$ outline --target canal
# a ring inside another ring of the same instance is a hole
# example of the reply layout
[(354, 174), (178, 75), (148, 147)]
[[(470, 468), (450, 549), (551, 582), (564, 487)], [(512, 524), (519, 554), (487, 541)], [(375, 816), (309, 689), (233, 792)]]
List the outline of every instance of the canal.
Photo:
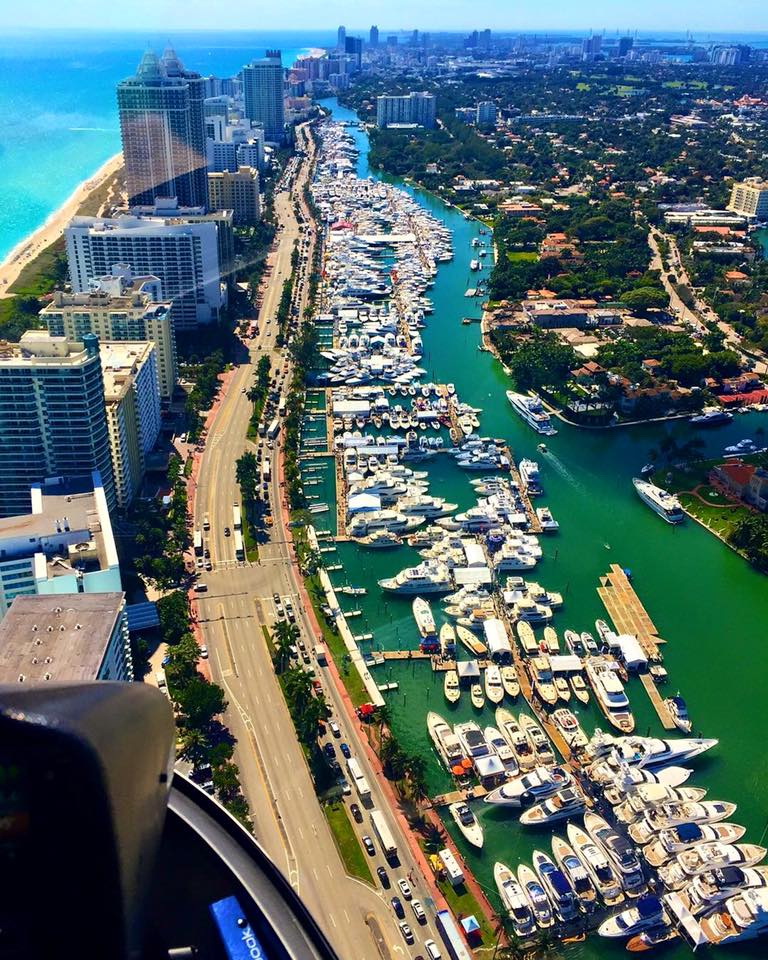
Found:
[[(678, 527), (668, 526), (638, 499), (630, 482), (668, 433), (680, 444), (694, 434), (686, 422), (587, 432), (559, 424), (558, 436), (547, 438), (548, 454), (537, 452), (539, 437), (514, 414), (504, 395), (511, 384), (497, 360), (479, 349), (480, 325), (462, 325), (462, 316), (480, 316), (480, 301), (463, 297), (470, 280), (471, 241), (480, 227), (427, 192), (399, 183), (452, 229), (455, 259), (440, 266), (435, 285), (428, 294), (435, 305), (422, 332), (429, 380), (454, 383), (460, 399), (482, 409), (480, 434), (507, 438), (517, 460), (527, 456), (539, 460), (545, 495), (536, 502), (549, 505), (560, 524), (559, 534), (541, 538), (545, 556), (529, 578), (563, 594), (566, 602), (553, 621), (560, 637), (566, 628), (594, 631), (594, 619), (607, 616), (595, 589), (612, 562), (632, 571), (634, 586), (666, 643), (663, 656), (670, 675), (669, 694), (679, 691), (686, 698), (696, 733), (719, 738), (719, 747), (697, 762), (691, 782), (708, 788), (708, 798), (737, 801), (736, 821), (748, 827), (746, 841), (761, 842), (768, 822), (768, 697), (768, 591), (765, 578), (752, 570), (747, 563), (691, 520)], [(355, 634), (374, 633), (373, 646), (388, 649), (417, 648), (418, 638), (409, 600), (385, 596), (375, 582), (421, 559), (407, 546), (393, 551), (364, 551), (352, 544), (340, 544), (334, 581), (368, 588), (365, 597), (343, 597), (343, 607), (361, 611), (350, 623)], [(430, 790), (438, 793), (451, 785), (426, 732), (425, 713), (434, 709), (453, 723), (472, 718), (466, 694), (452, 711), (442, 696), (442, 679), (424, 663), (392, 663), (376, 668), (378, 682), (397, 681), (400, 689), (386, 695), (393, 711), (393, 730), (406, 748), (421, 753), (427, 761)], [(550, 833), (520, 827), (515, 816), (481, 805), (474, 805), (485, 831), (485, 845), (480, 855), (467, 845), (450, 820), (446, 826), (494, 904), (499, 904), (492, 876), (494, 862), (501, 859), (513, 869), (537, 847), (550, 852)], [(452, 459), (441, 455), (429, 464), (430, 492), (466, 508), (474, 501), (468, 475), (456, 467)], [(764, 413), (738, 414), (730, 425), (697, 433), (707, 445), (703, 456), (717, 456), (726, 445), (748, 436), (760, 438), (768, 422)], [(638, 680), (627, 685), (639, 733), (664, 734)], [(623, 946), (593, 938), (567, 948), (567, 956), (592, 960), (625, 954)], [(350, 127), (359, 148), (358, 175), (381, 176), (368, 168), (368, 137), (363, 131)], [(580, 710), (579, 718), (588, 733), (601, 724), (601, 714), (592, 706)], [(322, 101), (339, 120), (356, 120), (355, 115), (333, 100)], [(741, 957), (765, 957), (765, 943), (739, 948)], [(478, 723), (493, 724), (492, 711), (487, 707)], [(432, 605), (439, 626), (442, 607), (437, 600)], [(667, 956), (684, 957), (688, 951), (679, 947)]]

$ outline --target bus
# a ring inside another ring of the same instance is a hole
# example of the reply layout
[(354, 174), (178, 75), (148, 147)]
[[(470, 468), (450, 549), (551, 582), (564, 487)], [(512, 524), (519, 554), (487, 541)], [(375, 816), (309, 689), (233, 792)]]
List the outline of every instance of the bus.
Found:
[(472, 960), (472, 955), (467, 948), (464, 940), (449, 910), (439, 910), (436, 915), (436, 924), (449, 956), (453, 960)]
[(233, 529), (237, 531), (242, 529), (241, 509), (240, 505), (235, 503), (233, 506)]
[(265, 458), (263, 462), (262, 469), (262, 477), (265, 482), (268, 482), (271, 478), (271, 466), (269, 458)]
[(397, 847), (393, 838), (385, 817), (381, 811), (375, 810), (370, 811), (370, 818), (373, 829), (378, 839), (386, 859), (391, 860), (397, 857)]
[(273, 440), (277, 437), (280, 429), (280, 423), (278, 418), (275, 418), (270, 424), (267, 431), (267, 435), (268, 439)]
[(199, 529), (194, 531), (194, 536), (193, 540), (194, 546), (194, 554), (197, 558), (203, 556), (203, 542), (202, 533)]
[(239, 561), (245, 561), (245, 554), (242, 533), (240, 530), (235, 530), (233, 535), (236, 559)]
[(370, 787), (363, 773), (358, 760), (353, 757), (349, 757), (346, 762), (347, 769), (350, 777), (362, 802), (366, 804), (370, 801), (371, 795)]
[(278, 413), (280, 416), (284, 416), (286, 411), (286, 399), (282, 398), (279, 403), (278, 409)]

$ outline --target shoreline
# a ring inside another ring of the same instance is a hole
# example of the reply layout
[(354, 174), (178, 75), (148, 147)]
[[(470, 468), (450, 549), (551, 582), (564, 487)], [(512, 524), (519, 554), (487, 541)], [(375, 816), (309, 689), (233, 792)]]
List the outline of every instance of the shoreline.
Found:
[(90, 194), (118, 171), (123, 163), (122, 151), (111, 157), (92, 174), (81, 182), (61, 205), (48, 216), (44, 223), (39, 226), (13, 247), (0, 264), (0, 298), (15, 296), (9, 290), (24, 268), (43, 251), (62, 236), (64, 228)]

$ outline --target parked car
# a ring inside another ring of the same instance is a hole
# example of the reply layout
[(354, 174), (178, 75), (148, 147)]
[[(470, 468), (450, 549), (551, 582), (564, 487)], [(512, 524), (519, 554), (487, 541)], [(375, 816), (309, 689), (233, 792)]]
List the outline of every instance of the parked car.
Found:
[(225, 527), (224, 533), (226, 538), (231, 536), (231, 531), (229, 527)]
[(418, 923), (422, 924), (426, 924), (426, 915), (422, 905), (419, 900), (413, 900), (411, 906)]
[(351, 758), (351, 751), (349, 745), (345, 742), (340, 743), (340, 750), (342, 754), (345, 758)]
[(370, 836), (366, 835), (362, 836), (362, 841), (367, 853), (371, 856), (375, 856), (376, 851), (372, 840)]
[(324, 745), (323, 750), (326, 756), (330, 759), (335, 758), (335, 746), (329, 742)]
[(350, 806), (350, 811), (354, 819), (358, 823), (363, 823), (363, 816), (359, 806), (357, 803), (351, 803)]
[(209, 654), (207, 646), (204, 643), (200, 648), (200, 655), (202, 659), (208, 659)]
[(338, 725), (335, 721), (331, 721), (329, 724), (332, 734), (335, 738), (340, 738), (341, 734), (340, 729)]
[(395, 896), (391, 898), (391, 905), (397, 917), (404, 918), (405, 914), (403, 906), (399, 898)]
[(382, 885), (386, 889), (390, 889), (391, 883), (388, 874), (384, 867), (378, 866), (376, 871), (379, 879)]
[(404, 898), (409, 902), (412, 898), (412, 892), (410, 887), (407, 881), (403, 878), (398, 880), (398, 886)]
[(410, 944), (414, 943), (414, 936), (411, 928), (406, 921), (402, 920), (399, 924), (400, 929), (404, 939), (405, 939), (406, 943)]

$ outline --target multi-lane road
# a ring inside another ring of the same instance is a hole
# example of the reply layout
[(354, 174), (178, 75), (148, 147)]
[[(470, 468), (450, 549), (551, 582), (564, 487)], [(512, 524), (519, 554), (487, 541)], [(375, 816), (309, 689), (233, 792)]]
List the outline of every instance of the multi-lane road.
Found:
[[(260, 545), (258, 563), (238, 562), (233, 539), (224, 529), (233, 526), (232, 507), (241, 500), (235, 478), (235, 460), (253, 444), (245, 439), (252, 406), (244, 393), (252, 383), (256, 361), (265, 353), (271, 357), (273, 374), (280, 380), (287, 361), (275, 346), (275, 315), (284, 282), (291, 273), (291, 254), (303, 228), (295, 216), (294, 201), (298, 201), (306, 217), (302, 190), (311, 169), (313, 148), (303, 130), (299, 134), (304, 156), (294, 160), (288, 189), (276, 192), (275, 211), (281, 227), (260, 312), (258, 337), (248, 343), (248, 358), (234, 372), (211, 429), (201, 458), (195, 502), (195, 529), (202, 529), (205, 514), (211, 523), (205, 538), (213, 570), (200, 575), (208, 590), (195, 596), (196, 613), (208, 650), (212, 677), (224, 687), (229, 705), (226, 720), (237, 740), (236, 756), (245, 795), (249, 801), (255, 836), (312, 911), (342, 960), (424, 955), (423, 940), (435, 938), (433, 902), (376, 774), (365, 755), (356, 729), (326, 668), (313, 664), (344, 740), (356, 755), (370, 784), (374, 806), (386, 812), (398, 846), (400, 866), (394, 870), (384, 861), (365, 809), (363, 824), (353, 824), (357, 835), (373, 835), (377, 854), (368, 861), (375, 879), (376, 866), (385, 866), (393, 888), (385, 890), (376, 879), (376, 888), (347, 876), (315, 790), (274, 672), (262, 625), (271, 626), (276, 616), (273, 595), (291, 597), (306, 646), (312, 651), (316, 639), (301, 600), (298, 572), (293, 564), (281, 506), (283, 495), (277, 469), (273, 469), (269, 492), (274, 522), (268, 542)], [(417, 940), (413, 946), (407, 945), (390, 904), (398, 878), (410, 878), (414, 897), (422, 901), (429, 917), (421, 926), (405, 901), (406, 918)], [(299, 310), (304, 306), (308, 277), (298, 278)], [(306, 260), (300, 264), (299, 273), (312, 264), (310, 231)], [(265, 450), (274, 462), (279, 451)]]

